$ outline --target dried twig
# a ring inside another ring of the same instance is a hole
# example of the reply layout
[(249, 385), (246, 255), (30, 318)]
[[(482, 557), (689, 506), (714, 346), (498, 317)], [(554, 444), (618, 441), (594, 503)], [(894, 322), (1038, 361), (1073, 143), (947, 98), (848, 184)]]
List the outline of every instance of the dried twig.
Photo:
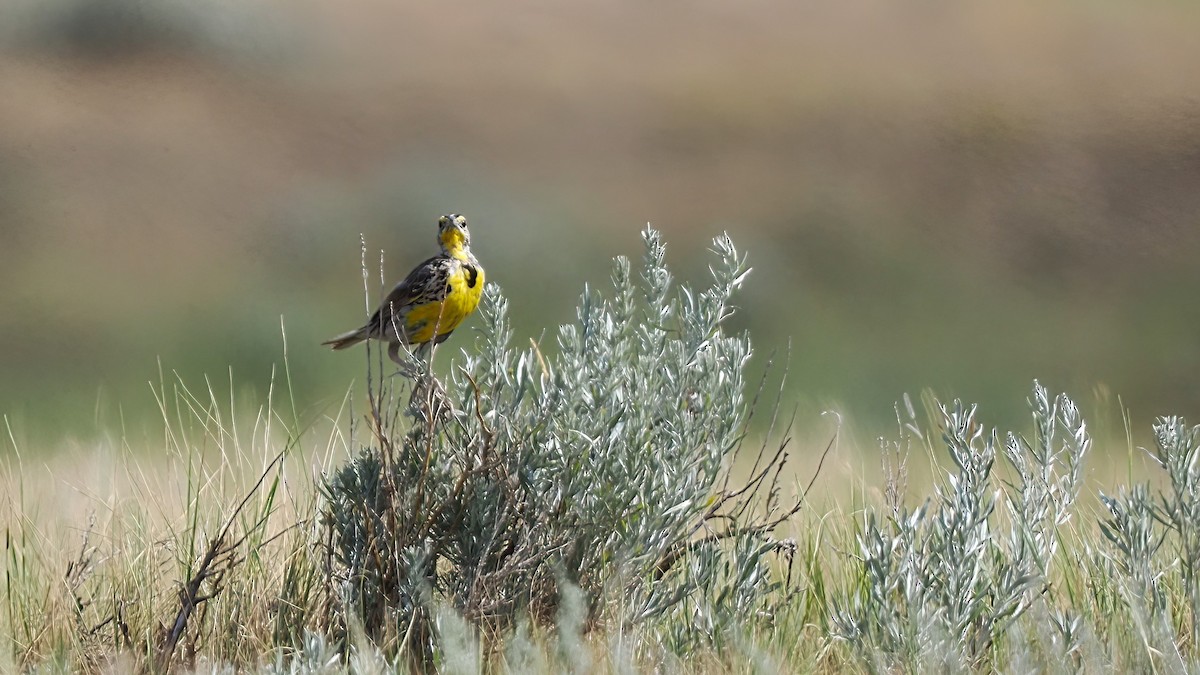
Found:
[(270, 473), (282, 460), (287, 451), (285, 447), (267, 466), (256, 482), (237, 506), (230, 514), (216, 536), (211, 539), (195, 572), (181, 587), (179, 593), (180, 606), (158, 649), (154, 664), (157, 672), (167, 672), (177, 646), (187, 629), (191, 617), (202, 604), (219, 595), (222, 589), (222, 582), (230, 571), (243, 560), (236, 555), (237, 551), (251, 534), (264, 525), (269, 514), (265, 515), (239, 538), (230, 543), (230, 533), (234, 522), (263, 484)]

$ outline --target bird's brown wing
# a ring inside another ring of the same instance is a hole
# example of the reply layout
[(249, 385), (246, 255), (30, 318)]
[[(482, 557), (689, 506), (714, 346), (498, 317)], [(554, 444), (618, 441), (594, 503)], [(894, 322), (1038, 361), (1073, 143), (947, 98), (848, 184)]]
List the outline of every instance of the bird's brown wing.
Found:
[(396, 325), (402, 332), (405, 327), (401, 318), (413, 307), (444, 299), (446, 292), (446, 284), (452, 260), (445, 256), (436, 256), (423, 262), (412, 270), (407, 277), (396, 285), (370, 319), (366, 327), (370, 335), (374, 337), (382, 336), (391, 331), (394, 316)]

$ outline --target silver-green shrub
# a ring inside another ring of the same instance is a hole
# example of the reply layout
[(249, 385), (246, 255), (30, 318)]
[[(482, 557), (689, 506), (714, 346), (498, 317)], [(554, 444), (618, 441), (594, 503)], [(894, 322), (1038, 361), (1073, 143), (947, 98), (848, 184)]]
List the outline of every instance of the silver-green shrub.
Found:
[[(1036, 429), (1033, 442), (1009, 433), (1002, 449), (1016, 476), (1003, 495), (1009, 513), (1004, 525), (994, 512), (1001, 495), (994, 472), (1001, 437), (993, 430), (988, 432), (977, 419), (975, 406), (956, 401), (938, 407), (943, 444), (952, 466), (930, 500), (915, 509), (895, 502), (884, 517), (868, 507), (859, 537), (860, 588), (833, 602), (832, 626), (835, 636), (850, 642), (863, 662), (874, 670), (972, 669), (995, 664), (995, 647), (1007, 629), (1030, 608), (1049, 579), (1050, 564), (1058, 547), (1058, 527), (1067, 521), (1082, 484), (1081, 465), (1092, 441), (1074, 403), (1063, 394), (1052, 400), (1044, 388), (1036, 383), (1030, 405)], [(1063, 659), (1075, 649), (1079, 622), (1055, 607), (1042, 608), (1057, 628), (1055, 641)]]
[[(1115, 496), (1101, 495), (1101, 500), (1110, 515), (1099, 526), (1108, 546), (1097, 562), (1113, 579), (1123, 604), (1119, 608), (1122, 618), (1135, 626), (1141, 642), (1127, 649), (1135, 657), (1130, 665), (1143, 669), (1195, 670), (1200, 664), (1200, 616), (1198, 578), (1200, 566), (1200, 427), (1189, 427), (1181, 417), (1160, 417), (1153, 425), (1155, 447), (1147, 454), (1165, 473), (1170, 488), (1155, 495), (1149, 484), (1136, 484), (1130, 489), (1120, 488)], [(1185, 617), (1177, 628), (1174, 617)]]
[(749, 272), (744, 259), (726, 235), (715, 239), (711, 285), (702, 290), (676, 284), (664, 263), (665, 248), (657, 232), (644, 231), (646, 253), (638, 275), (625, 257), (615, 260), (610, 296), (585, 287), (573, 323), (559, 327), (555, 348), (513, 346), (506, 301), (496, 284), (489, 285), (475, 323), (479, 328), (474, 349), (463, 349), (444, 384), (428, 378), (411, 386), (408, 400), (383, 384), (373, 390), (372, 440), (359, 457), (328, 478), (325, 488), (334, 613), (344, 630), (360, 624), (370, 638), (422, 660), (438, 659), (438, 640), (430, 608), (442, 602), (486, 634), (509, 630), (525, 616), (551, 627), (560, 616), (561, 588), (582, 591), (585, 624), (603, 623), (616, 632), (651, 623), (683, 650), (748, 624), (779, 588), (766, 558), (787, 547), (770, 536), (773, 528), (797, 510), (798, 502), (783, 503), (778, 470), (787, 454), (762, 450), (751, 482), (734, 490), (726, 473), (745, 436), (749, 409), (744, 372), (752, 351), (747, 334), (727, 334), (722, 324), (732, 313), (731, 297)]

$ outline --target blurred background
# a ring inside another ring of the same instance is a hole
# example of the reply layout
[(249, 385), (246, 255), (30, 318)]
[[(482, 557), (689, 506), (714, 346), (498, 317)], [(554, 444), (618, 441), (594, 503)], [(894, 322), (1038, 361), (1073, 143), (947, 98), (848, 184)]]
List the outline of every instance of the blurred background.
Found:
[[(801, 424), (817, 424), (820, 410), (839, 409), (869, 436), (894, 428), (893, 401), (927, 390), (980, 402), (989, 423), (1026, 428), (1024, 401), (1035, 377), (1120, 423), (1119, 400), (1140, 431), (1159, 413), (1200, 417), (1200, 263), (1200, 4), (1175, 0), (945, 3), (884, 1), (518, 0), (502, 3), (416, 3), (375, 0), (5, 0), (0, 7), (0, 406), (18, 435), (44, 443), (142, 425), (159, 417), (149, 384), (174, 370), (190, 382), (234, 382), (240, 396), (262, 396), (283, 353), (282, 320), (296, 404), (309, 415), (337, 405), (348, 390), (361, 393), (363, 353), (329, 353), (319, 342), (364, 320), (359, 234), (366, 234), (372, 268), (384, 248), (390, 284), (435, 250), (434, 223), (446, 211), (470, 216), (476, 253), (510, 299), (519, 341), (546, 336), (570, 318), (583, 283), (605, 283), (613, 254), (641, 255), (639, 233), (648, 221), (666, 233), (670, 262), (684, 279), (704, 283), (708, 240), (727, 229), (754, 265), (733, 324), (751, 330), (760, 354), (791, 348), (788, 398), (798, 404)], [(468, 346), (470, 332), (461, 330), (448, 346)]]

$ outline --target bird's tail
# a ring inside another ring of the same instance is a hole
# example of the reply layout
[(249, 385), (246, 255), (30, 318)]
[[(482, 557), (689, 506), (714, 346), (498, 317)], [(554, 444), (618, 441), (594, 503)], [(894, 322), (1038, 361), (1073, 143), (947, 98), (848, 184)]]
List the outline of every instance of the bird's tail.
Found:
[(361, 328), (340, 335), (324, 342), (321, 344), (330, 346), (335, 350), (339, 350), (347, 348), (366, 340), (365, 331)]

